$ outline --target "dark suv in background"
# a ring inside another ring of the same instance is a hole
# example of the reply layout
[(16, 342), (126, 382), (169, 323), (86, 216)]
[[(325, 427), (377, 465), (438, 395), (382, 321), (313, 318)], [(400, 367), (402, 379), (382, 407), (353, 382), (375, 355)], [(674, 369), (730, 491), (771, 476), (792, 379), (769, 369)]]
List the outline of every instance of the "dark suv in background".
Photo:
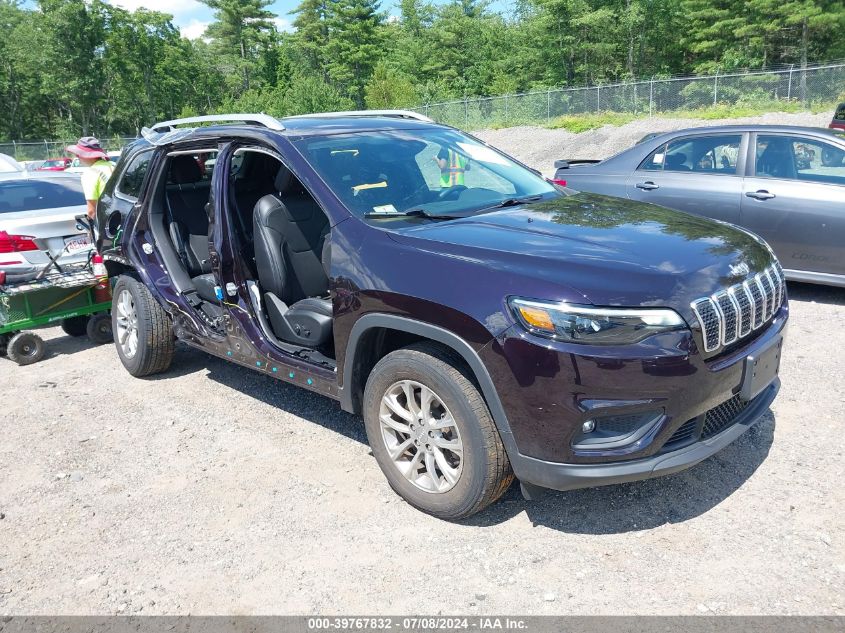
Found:
[(733, 441), (763, 415), (779, 390), (778, 365), (788, 312), (783, 272), (769, 248), (758, 237), (732, 226), (646, 204), (561, 189), (486, 143), (408, 111), (338, 113), (274, 119), (262, 114), (200, 117), (156, 124), (124, 152), (99, 207), (100, 249), (115, 280), (113, 313), (116, 352), (131, 375), (144, 376), (168, 369), (176, 340), (339, 401), (342, 409), (362, 414), (373, 454), (394, 490), (414, 506), (443, 518), (458, 519), (479, 511), (502, 495), (516, 476), (528, 494), (536, 486), (563, 490), (648, 478), (690, 467)]

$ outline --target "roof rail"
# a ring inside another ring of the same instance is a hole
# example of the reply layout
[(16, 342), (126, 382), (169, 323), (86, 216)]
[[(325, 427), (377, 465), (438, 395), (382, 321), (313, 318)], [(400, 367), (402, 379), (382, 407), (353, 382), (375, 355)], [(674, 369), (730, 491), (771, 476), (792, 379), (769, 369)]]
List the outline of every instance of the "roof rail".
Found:
[(313, 118), (336, 117), (357, 117), (374, 116), (391, 117), (411, 119), (427, 122), (434, 122), (431, 118), (413, 111), (407, 110), (354, 110), (352, 111), (344, 111), (317, 113), (298, 115), (293, 115), (288, 118)]
[(261, 125), (272, 130), (281, 131), (285, 129), (278, 119), (266, 114), (242, 114), (205, 115), (171, 120), (157, 123), (149, 128), (156, 132), (161, 131), (163, 127), (165, 132), (171, 130), (176, 126), (197, 123), (240, 122)]

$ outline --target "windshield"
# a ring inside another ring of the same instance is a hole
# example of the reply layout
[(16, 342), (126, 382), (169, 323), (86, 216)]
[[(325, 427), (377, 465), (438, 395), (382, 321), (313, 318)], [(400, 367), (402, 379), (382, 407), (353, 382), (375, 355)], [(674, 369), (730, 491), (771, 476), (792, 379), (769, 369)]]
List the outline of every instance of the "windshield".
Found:
[(299, 150), (349, 209), (357, 215), (371, 217), (398, 215), (414, 210), (440, 216), (460, 216), (516, 199), (551, 197), (561, 195), (555, 187), (539, 176), (500, 153), (459, 132), (447, 129), (374, 131), (319, 137), (307, 137), (296, 141)]

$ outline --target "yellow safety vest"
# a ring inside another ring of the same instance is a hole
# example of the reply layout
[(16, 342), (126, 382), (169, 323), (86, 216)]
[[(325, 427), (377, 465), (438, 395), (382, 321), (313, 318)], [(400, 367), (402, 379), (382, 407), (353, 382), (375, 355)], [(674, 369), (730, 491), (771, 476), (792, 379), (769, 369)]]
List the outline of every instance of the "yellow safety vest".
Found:
[(447, 168), (441, 170), (440, 186), (446, 188), (458, 185), (464, 185), (464, 178), (468, 161), (465, 157), (450, 148), (448, 151), (448, 164)]

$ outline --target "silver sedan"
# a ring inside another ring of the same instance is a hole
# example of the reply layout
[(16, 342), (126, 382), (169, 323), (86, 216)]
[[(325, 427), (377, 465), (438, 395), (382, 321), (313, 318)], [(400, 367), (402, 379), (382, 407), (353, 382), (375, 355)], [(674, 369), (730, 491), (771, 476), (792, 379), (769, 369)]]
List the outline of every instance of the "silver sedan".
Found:
[(75, 217), (86, 213), (87, 206), (83, 194), (79, 175), (67, 175), (59, 173), (9, 172), (0, 174), (0, 271), (4, 272), (7, 283), (33, 279), (46, 269), (54, 270), (51, 259), (60, 266), (85, 262), (93, 247), (84, 228), (77, 223)]
[(688, 129), (648, 137), (633, 147), (605, 160), (556, 160), (556, 178), (574, 189), (643, 201), (740, 225), (763, 237), (771, 246), (780, 260), (789, 280), (845, 286), (845, 137), (831, 130), (785, 126), (719, 126)]

